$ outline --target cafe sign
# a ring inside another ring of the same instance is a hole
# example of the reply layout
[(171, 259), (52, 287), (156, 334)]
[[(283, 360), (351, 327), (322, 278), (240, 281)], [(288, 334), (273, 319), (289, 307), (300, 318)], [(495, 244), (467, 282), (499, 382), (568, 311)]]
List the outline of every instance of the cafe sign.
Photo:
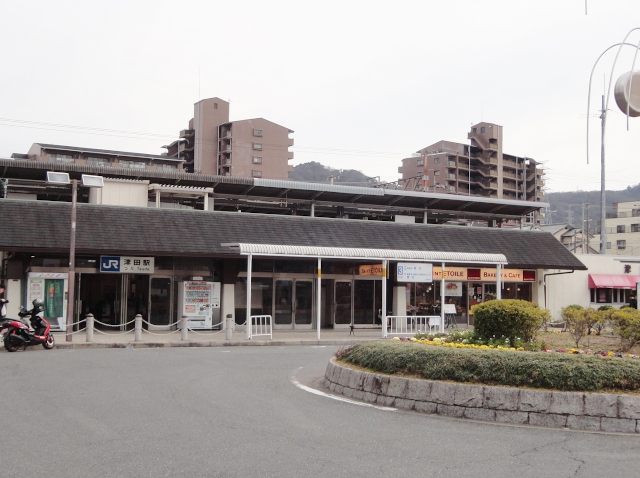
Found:
[[(477, 268), (445, 267), (444, 280), (473, 281), (478, 281), (497, 282), (497, 269), (489, 268)], [(536, 279), (536, 270), (507, 269), (501, 269), (501, 281), (506, 282), (534, 282)], [(442, 280), (442, 267), (433, 267), (433, 280)]]
[(383, 268), (382, 264), (374, 264), (372, 265), (359, 265), (359, 275), (374, 276), (383, 276)]

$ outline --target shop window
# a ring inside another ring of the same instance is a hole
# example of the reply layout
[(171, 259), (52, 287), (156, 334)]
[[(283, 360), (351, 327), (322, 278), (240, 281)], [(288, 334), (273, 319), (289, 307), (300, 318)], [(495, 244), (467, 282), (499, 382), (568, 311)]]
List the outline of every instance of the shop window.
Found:
[[(251, 315), (272, 315), (273, 289), (273, 278), (256, 278), (252, 278), (251, 287)], [(244, 324), (246, 320), (247, 278), (241, 277), (236, 282), (234, 290), (234, 298), (235, 318), (236, 324)]]
[(612, 303), (612, 289), (602, 288), (598, 288), (596, 289), (591, 289), (591, 301), (597, 303)]

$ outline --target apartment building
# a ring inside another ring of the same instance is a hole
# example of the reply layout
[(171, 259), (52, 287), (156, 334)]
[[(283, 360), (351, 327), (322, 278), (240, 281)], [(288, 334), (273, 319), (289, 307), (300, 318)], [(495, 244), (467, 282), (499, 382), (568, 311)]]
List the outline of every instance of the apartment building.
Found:
[(229, 103), (219, 98), (216, 97), (202, 100), (194, 105), (194, 117), (189, 122), (188, 129), (182, 130), (179, 139), (166, 146), (167, 156), (185, 160), (185, 171), (202, 174), (283, 180), (288, 180), (288, 173), (294, 169), (288, 162), (293, 159), (293, 153), (288, 149), (294, 144), (289, 135), (294, 131), (262, 118), (258, 118), (234, 121), (229, 120)]
[(405, 189), (514, 200), (543, 201), (544, 173), (539, 163), (531, 158), (503, 153), (503, 126), (482, 122), (473, 126), (468, 134), (469, 144), (446, 141), (440, 141), (418, 151), (408, 158), (403, 159), (398, 171), (402, 176), (400, 182)]
[[(613, 212), (606, 214), (605, 226), (607, 237), (606, 254), (617, 255), (637, 256), (640, 255), (640, 201), (632, 201), (630, 202), (613, 203)], [(594, 241), (598, 244), (601, 242), (599, 234)]]
[(172, 172), (183, 172), (184, 159), (173, 158), (161, 155), (156, 155), (79, 147), (39, 143), (34, 143), (26, 154), (12, 153), (12, 159), (22, 159), (59, 164), (73, 164), (107, 168), (118, 168), (136, 170), (165, 171)]

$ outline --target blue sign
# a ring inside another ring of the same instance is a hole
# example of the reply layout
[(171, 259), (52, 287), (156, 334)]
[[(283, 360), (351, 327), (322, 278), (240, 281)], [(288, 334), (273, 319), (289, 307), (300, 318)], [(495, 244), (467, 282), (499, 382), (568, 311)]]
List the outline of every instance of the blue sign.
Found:
[(100, 265), (100, 272), (120, 272), (121, 257), (115, 256), (101, 256)]

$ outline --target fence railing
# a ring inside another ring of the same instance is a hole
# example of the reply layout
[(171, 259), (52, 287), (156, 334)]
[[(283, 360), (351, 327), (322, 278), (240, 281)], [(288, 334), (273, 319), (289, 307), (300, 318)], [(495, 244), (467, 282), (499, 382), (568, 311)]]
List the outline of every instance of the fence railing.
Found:
[(271, 315), (260, 315), (256, 316), (250, 316), (250, 338), (256, 336), (269, 336), (270, 339), (272, 339), (273, 324)]
[(437, 327), (439, 332), (443, 331), (441, 316), (387, 316), (387, 335), (414, 335), (420, 333), (430, 333)]

